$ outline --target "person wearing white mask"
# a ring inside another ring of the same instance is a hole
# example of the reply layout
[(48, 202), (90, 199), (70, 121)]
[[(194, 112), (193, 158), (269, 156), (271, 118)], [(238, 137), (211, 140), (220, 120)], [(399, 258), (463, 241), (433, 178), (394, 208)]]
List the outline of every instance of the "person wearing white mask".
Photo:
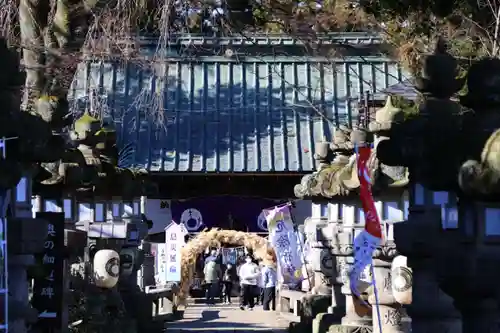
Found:
[(245, 263), (241, 266), (238, 273), (240, 281), (241, 291), (242, 301), (241, 299), (240, 309), (243, 310), (247, 307), (252, 310), (255, 304), (254, 302), (255, 292), (258, 283), (257, 278), (259, 277), (260, 273), (258, 266), (252, 262), (252, 258), (248, 255), (245, 259)]

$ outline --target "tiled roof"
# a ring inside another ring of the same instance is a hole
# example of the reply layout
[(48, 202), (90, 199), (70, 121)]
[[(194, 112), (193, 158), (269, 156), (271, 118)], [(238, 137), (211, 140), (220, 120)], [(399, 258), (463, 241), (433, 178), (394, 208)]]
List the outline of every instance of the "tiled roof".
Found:
[(311, 58), (287, 57), (269, 59), (248, 57), (237, 61), (223, 57), (207, 57), (200, 60), (169, 59), (167, 63), (154, 65), (156, 76), (150, 69), (106, 63), (82, 64), (74, 80), (72, 95), (79, 106), (101, 114), (115, 124), (121, 146), (132, 143), (134, 147), (129, 164), (155, 172), (249, 172), (254, 173), (277, 172), (312, 172), (315, 167), (313, 156), (315, 142), (332, 136), (335, 125), (355, 121), (357, 112), (354, 105), (360, 93), (367, 90), (378, 92), (404, 79), (398, 64), (383, 58), (345, 58), (334, 62)]
[(384, 99), (387, 94), (392, 95), (398, 96), (411, 101), (415, 101), (418, 99), (419, 93), (415, 86), (410, 79), (408, 79), (393, 85), (384, 90), (380, 97)]

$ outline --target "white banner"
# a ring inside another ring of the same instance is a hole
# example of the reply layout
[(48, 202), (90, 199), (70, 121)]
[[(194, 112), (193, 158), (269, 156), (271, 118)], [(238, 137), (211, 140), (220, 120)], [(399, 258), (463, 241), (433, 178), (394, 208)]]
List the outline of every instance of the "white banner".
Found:
[(156, 245), (156, 265), (157, 269), (156, 280), (157, 285), (166, 285), (167, 281), (166, 279), (167, 275), (166, 276), (167, 266), (167, 258), (166, 253), (167, 245), (163, 243), (161, 243)]
[(165, 229), (165, 239), (166, 247), (165, 251), (166, 255), (166, 265), (165, 280), (168, 282), (181, 282), (181, 249), (184, 245), (184, 237), (187, 232), (183, 224), (178, 224), (172, 221)]
[(264, 213), (266, 217), (269, 231), (269, 241), (275, 250), (278, 261), (278, 275), (280, 282), (289, 285), (296, 285), (303, 280), (302, 268), (303, 264), (300, 241), (294, 228), (289, 205), (278, 207), (271, 210), (265, 210)]

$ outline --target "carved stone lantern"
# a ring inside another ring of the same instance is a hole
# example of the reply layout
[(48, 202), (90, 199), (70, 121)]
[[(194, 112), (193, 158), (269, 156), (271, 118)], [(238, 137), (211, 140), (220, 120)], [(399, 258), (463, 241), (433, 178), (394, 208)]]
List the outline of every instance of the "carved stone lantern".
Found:
[[(330, 332), (371, 332), (373, 325), (372, 311), (368, 309), (361, 309), (352, 297), (347, 276), (353, 261), (353, 250), (352, 245), (354, 236), (363, 229), (364, 218), (357, 191), (359, 187), (354, 150), (354, 144), (365, 144), (369, 133), (363, 130), (343, 127), (336, 130), (333, 143), (318, 143), (315, 157), (318, 162), (318, 170), (311, 175), (305, 176), (301, 184), (294, 189), (299, 197), (311, 197), (317, 200), (313, 208), (313, 215), (304, 229), (313, 231), (306, 232), (307, 238), (316, 248), (310, 256), (316, 270), (315, 277), (323, 277), (327, 272), (332, 288), (332, 307), (329, 314), (336, 318), (342, 313), (341, 324), (330, 326)], [(404, 206), (404, 187), (408, 182), (408, 176), (405, 168), (399, 168), (399, 172), (390, 172), (391, 168), (380, 163), (374, 153), (369, 162), (371, 172), (380, 188), (380, 200), (376, 204), (382, 219), (402, 221)], [(388, 106), (379, 113), (379, 124), (372, 124), (374, 134), (378, 135), (391, 127), (391, 114), (397, 114), (389, 101)], [(392, 326), (394, 332), (408, 331), (408, 324), (405, 315), (398, 312), (399, 316), (396, 324)], [(376, 274), (384, 273), (386, 278), (391, 268), (391, 262), (386, 259), (377, 261)], [(392, 309), (398, 306), (394, 298), (386, 298), (387, 291), (383, 289), (385, 306)], [(388, 195), (383, 195), (388, 186), (394, 186), (397, 190)], [(314, 209), (324, 206), (328, 209)], [(366, 286), (370, 284), (367, 275)], [(388, 309), (384, 315), (390, 316)], [(395, 211), (400, 212), (395, 218)]]
[[(20, 112), (20, 90), (24, 81), (24, 76), (21, 71), (17, 52), (10, 49), (4, 39), (0, 39), (0, 56), (3, 74), (0, 79), (0, 101), (2, 108), (0, 115), (0, 138), (5, 138), (6, 157), (2, 152), (0, 159), (0, 187), (2, 194), (2, 200), (0, 212), (3, 221), (7, 221), (7, 228), (2, 230), (8, 239), (6, 251), (8, 266), (1, 268), (9, 271), (8, 288), (9, 292), (8, 303), (9, 319), (8, 326), (10, 332), (26, 332), (27, 325), (36, 322), (38, 314), (29, 303), (29, 292), (26, 284), (28, 267), (34, 264), (34, 254), (42, 252), (47, 231), (47, 221), (32, 218), (31, 211), (31, 196), (32, 176), (31, 171), (34, 164), (59, 158), (63, 146), (60, 139), (53, 136), (50, 126), (40, 118), (28, 112)], [(2, 289), (7, 289), (6, 285), (2, 285)]]
[[(32, 218), (31, 209), (31, 180), (29, 175), (21, 178), (17, 186), (10, 190), (10, 198), (7, 199), (10, 203), (11, 216), (7, 218), (8, 222), (7, 239), (10, 240), (7, 245), (9, 280), (9, 322), (9, 330), (23, 331), (26, 322), (33, 323), (37, 320), (37, 311), (30, 306), (29, 302), (29, 291), (25, 283), (19, 283), (19, 281), (28, 281), (27, 271), (29, 267), (35, 264), (35, 262), (33, 254), (42, 252), (44, 247), (45, 237), (43, 237), (47, 232), (47, 221), (40, 219)], [(8, 208), (6, 204), (4, 208)]]
[[(376, 250), (373, 256), (373, 277), (375, 280), (375, 288), (370, 286), (368, 301), (373, 305), (372, 315), (373, 319), (373, 332), (380, 333), (398, 333), (411, 332), (411, 320), (408, 316), (405, 309), (402, 304), (398, 303), (393, 293), (392, 288), (393, 279), (392, 272), (392, 263), (398, 254), (393, 237), (393, 226), (402, 222), (397, 220), (396, 223), (390, 222), (385, 222), (385, 229), (386, 233), (384, 236), (385, 241), (383, 245)], [(377, 295), (374, 292), (376, 287)]]
[[(460, 89), (463, 80), (456, 79), (457, 61), (438, 47), (435, 53), (425, 58), (424, 69), (425, 77), (416, 82), (424, 94), (420, 115), (404, 122), (391, 131), (389, 139), (379, 144), (377, 152), (382, 162), (390, 164), (409, 167), (413, 189), (409, 220), (394, 227), (397, 248), (407, 257), (414, 274), (413, 305), (408, 309), (414, 324), (413, 331), (428, 332), (424, 329), (457, 331), (451, 320), (450, 303), (433, 290), (436, 284), (453, 299), (453, 304), (462, 316), (462, 332), (498, 332), (500, 313), (499, 307), (500, 293), (494, 279), (500, 272), (500, 268), (494, 263), (500, 260), (500, 243), (496, 242), (496, 234), (499, 175), (498, 149), (500, 121), (497, 110), (500, 106), (499, 89), (500, 59), (482, 59), (473, 64), (469, 70), (467, 82), (468, 94), (460, 99), (461, 104), (474, 111), (462, 112), (460, 105), (450, 99), (451, 95)], [(446, 193), (449, 199), (444, 203), (438, 203), (428, 198), (436, 197), (438, 193)], [(428, 286), (434, 280), (434, 287)]]

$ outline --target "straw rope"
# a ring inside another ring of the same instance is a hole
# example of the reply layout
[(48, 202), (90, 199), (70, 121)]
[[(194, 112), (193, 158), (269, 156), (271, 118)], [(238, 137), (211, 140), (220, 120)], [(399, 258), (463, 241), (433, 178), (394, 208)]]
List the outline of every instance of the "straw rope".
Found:
[(221, 244), (229, 244), (237, 246), (244, 246), (253, 251), (255, 257), (266, 262), (276, 262), (276, 256), (274, 250), (268, 244), (266, 239), (256, 234), (232, 230), (210, 229), (212, 230), (202, 232), (192, 239), (188, 241), (182, 249), (181, 264), (181, 279), (180, 290), (178, 298), (179, 305), (186, 305), (186, 301), (191, 283), (193, 281), (196, 262), (198, 255), (210, 247), (221, 247)]

